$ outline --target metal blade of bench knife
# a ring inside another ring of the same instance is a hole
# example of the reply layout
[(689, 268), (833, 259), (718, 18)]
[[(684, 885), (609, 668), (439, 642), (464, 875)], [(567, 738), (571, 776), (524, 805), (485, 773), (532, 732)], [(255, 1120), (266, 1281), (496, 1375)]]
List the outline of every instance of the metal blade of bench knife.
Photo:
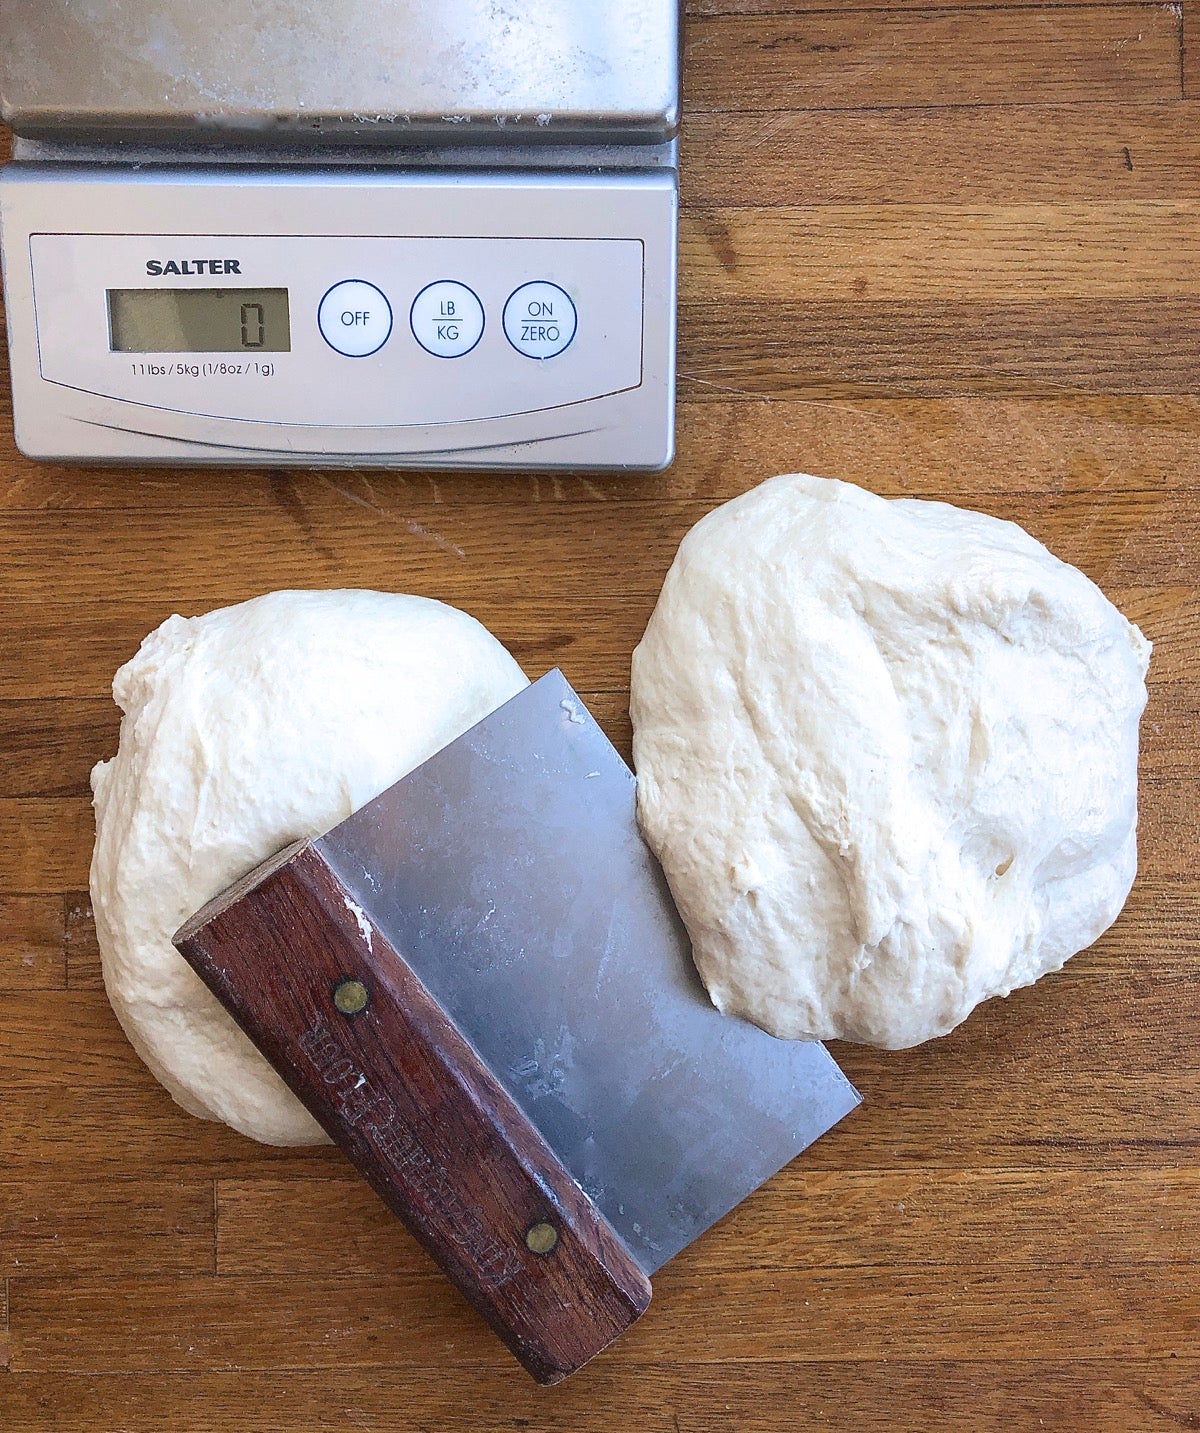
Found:
[(555, 670), (527, 688), (321, 839), (326, 857), (362, 907), (393, 941), (650, 1274), (850, 1111), (860, 1099), (821, 1044), (780, 1041), (713, 1008), (695, 972), (688, 938), (659, 867), (637, 829), (634, 777), (560, 673)]

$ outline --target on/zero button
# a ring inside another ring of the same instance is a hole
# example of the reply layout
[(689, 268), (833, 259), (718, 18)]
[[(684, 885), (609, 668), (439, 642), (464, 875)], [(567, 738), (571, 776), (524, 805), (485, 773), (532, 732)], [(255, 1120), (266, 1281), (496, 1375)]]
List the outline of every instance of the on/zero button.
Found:
[(322, 336), (333, 349), (342, 355), (356, 357), (368, 356), (378, 351), (389, 338), (392, 326), (392, 310), (385, 295), (374, 285), (362, 280), (346, 280), (333, 285), (325, 294), (319, 305), (317, 319)]
[(532, 359), (547, 359), (562, 353), (574, 338), (577, 325), (577, 315), (574, 303), (563, 289), (547, 281), (534, 281), (521, 286), (510, 295), (503, 312), (503, 327), (508, 340), (517, 351)]

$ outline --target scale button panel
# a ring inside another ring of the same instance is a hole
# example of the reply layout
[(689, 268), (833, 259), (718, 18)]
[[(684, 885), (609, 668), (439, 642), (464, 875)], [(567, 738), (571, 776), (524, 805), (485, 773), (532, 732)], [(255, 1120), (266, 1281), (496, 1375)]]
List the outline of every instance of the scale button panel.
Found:
[(279, 426), (388, 430), (512, 418), (635, 390), (643, 384), (644, 240), (625, 237), (488, 238), (479, 236), (103, 234), (36, 232), (29, 237), (41, 377), (101, 397), (187, 417)]
[(509, 296), (503, 311), (503, 327), (510, 344), (524, 356), (539, 360), (555, 357), (566, 349), (575, 337), (577, 322), (577, 309), (567, 293), (555, 284), (543, 281), (534, 281), (522, 285)]
[(324, 295), (318, 307), (317, 320), (322, 336), (335, 351), (347, 357), (366, 357), (379, 351), (389, 338), (393, 321), (392, 310), (383, 292), (371, 283), (361, 280), (346, 280), (334, 284)]
[(441, 358), (457, 358), (471, 352), (480, 341), (485, 327), (485, 315), (482, 303), (473, 290), (463, 283), (442, 279), (428, 285), (417, 294), (410, 311), (410, 325), (414, 338), (428, 353)]

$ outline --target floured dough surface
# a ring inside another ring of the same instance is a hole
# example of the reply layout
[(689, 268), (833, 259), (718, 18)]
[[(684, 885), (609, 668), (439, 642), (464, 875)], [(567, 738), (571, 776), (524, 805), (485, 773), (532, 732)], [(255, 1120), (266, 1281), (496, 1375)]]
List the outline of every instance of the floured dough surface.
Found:
[(364, 591), (277, 592), (199, 617), (167, 619), (115, 675), (113, 695), (123, 711), (118, 754), (92, 771), (97, 830), (90, 883), (106, 987), (117, 1017), (145, 1063), (185, 1109), (273, 1145), (323, 1141), (321, 1130), (173, 948), (170, 938), (188, 916), (256, 864), (295, 839), (319, 834), (344, 818), (523, 688), (526, 679), (504, 648), (474, 618), (434, 600)]
[(848, 484), (795, 474), (774, 479), (709, 514), (684, 538), (633, 664), (631, 705), (641, 820), (691, 933), (697, 966), (715, 1004), (787, 1039), (842, 1038), (900, 1049), (951, 1031), (981, 1001), (1031, 983), (1095, 940), (1118, 915), (1135, 875), (1137, 724), (1145, 703), (1149, 644), (1092, 583), (1014, 524), (937, 502), (883, 499)]

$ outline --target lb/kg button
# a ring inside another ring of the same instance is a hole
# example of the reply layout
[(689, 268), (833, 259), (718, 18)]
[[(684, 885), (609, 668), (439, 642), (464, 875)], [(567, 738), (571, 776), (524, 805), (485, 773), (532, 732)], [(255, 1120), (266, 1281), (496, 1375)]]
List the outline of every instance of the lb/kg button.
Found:
[(441, 280), (428, 285), (417, 294), (410, 311), (410, 325), (417, 342), (428, 352), (439, 358), (455, 358), (472, 352), (484, 332), (485, 318), (483, 306), (476, 294), (467, 285), (451, 280)]
[(532, 359), (543, 360), (557, 356), (569, 346), (575, 336), (577, 325), (577, 313), (573, 301), (561, 287), (545, 281), (534, 281), (517, 288), (509, 297), (503, 310), (503, 327), (509, 342), (518, 352)]

